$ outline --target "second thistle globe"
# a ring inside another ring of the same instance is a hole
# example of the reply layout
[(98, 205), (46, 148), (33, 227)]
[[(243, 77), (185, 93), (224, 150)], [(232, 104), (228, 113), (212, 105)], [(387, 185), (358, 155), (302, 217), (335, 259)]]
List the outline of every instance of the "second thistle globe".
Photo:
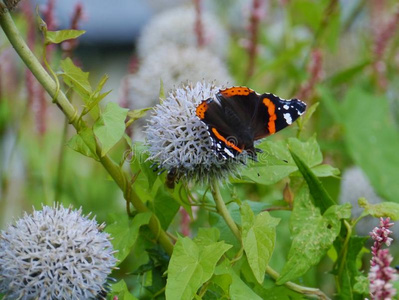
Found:
[(61, 299), (66, 300), (103, 298), (103, 294), (109, 289), (107, 280), (117, 261), (113, 255), (114, 251), (108, 234), (102, 231), (104, 224), (100, 225), (94, 220), (82, 215), (82, 211), (65, 208), (61, 206), (52, 207), (44, 206), (42, 210), (34, 212), (30, 215), (26, 214), (13, 225), (0, 233), (0, 293), (4, 293), (4, 299), (21, 299), (25, 300), (36, 299)]
[(242, 159), (232, 159), (224, 160), (215, 155), (206, 125), (195, 115), (196, 108), (201, 101), (215, 96), (221, 88), (211, 83), (199, 82), (195, 84), (188, 84), (177, 89), (171, 92), (167, 98), (160, 104), (155, 107), (153, 113), (148, 122), (146, 131), (147, 143), (149, 147), (150, 159), (159, 164), (160, 168), (165, 169), (176, 177), (184, 177), (190, 180), (203, 183), (208, 183), (214, 179), (222, 179), (234, 174), (242, 163)]

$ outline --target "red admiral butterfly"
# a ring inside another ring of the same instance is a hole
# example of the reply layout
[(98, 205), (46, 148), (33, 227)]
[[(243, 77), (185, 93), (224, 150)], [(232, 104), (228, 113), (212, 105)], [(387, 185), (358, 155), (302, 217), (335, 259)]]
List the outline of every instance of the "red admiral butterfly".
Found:
[(257, 159), (256, 152), (262, 152), (254, 147), (254, 141), (268, 136), (290, 125), (301, 115), (306, 111), (306, 104), (298, 99), (284, 100), (273, 94), (267, 93), (260, 95), (253, 90), (246, 87), (232, 87), (219, 91), (216, 95), (216, 99), (210, 98), (202, 101), (196, 108), (196, 114), (207, 126), (215, 150), (218, 155), (224, 159), (229, 157), (234, 158), (245, 150), (253, 160)]

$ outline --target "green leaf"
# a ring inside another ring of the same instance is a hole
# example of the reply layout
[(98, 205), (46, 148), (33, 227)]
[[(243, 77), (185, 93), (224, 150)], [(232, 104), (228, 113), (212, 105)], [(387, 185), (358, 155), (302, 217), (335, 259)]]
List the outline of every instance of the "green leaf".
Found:
[(317, 177), (324, 177), (337, 176), (340, 174), (340, 170), (331, 166), (332, 165), (323, 164), (311, 168), (311, 170), (315, 175)]
[(314, 32), (318, 29), (323, 16), (324, 7), (323, 3), (324, 1), (297, 0), (295, 1), (291, 1), (288, 8), (289, 8), (290, 17), (293, 20), (294, 24), (300, 24), (301, 26), (306, 25), (310, 27)]
[(369, 295), (369, 287), (370, 283), (367, 277), (363, 275), (362, 275), (355, 277), (356, 282), (354, 286), (354, 292), (361, 294), (364, 294)]
[[(346, 251), (346, 256), (339, 256), (336, 266), (341, 266), (338, 271), (341, 271), (337, 277), (340, 283), (340, 294), (339, 292), (340, 299), (365, 299), (363, 298), (359, 298), (359, 295), (355, 295), (354, 287), (356, 282), (355, 278), (362, 275), (357, 266), (357, 262), (359, 254), (362, 250), (366, 242), (370, 238), (366, 237), (352, 236), (349, 240)], [(336, 250), (342, 253), (342, 247)]]
[(330, 85), (334, 86), (338, 86), (342, 84), (346, 84), (350, 82), (350, 81), (361, 73), (366, 67), (370, 65), (371, 61), (369, 60), (365, 60), (365, 61), (345, 69), (335, 74), (326, 80)]
[(342, 117), (339, 102), (334, 97), (329, 89), (323, 86), (319, 86), (318, 88), (317, 86), (317, 91), (320, 95), (322, 104), (326, 109), (333, 119), (337, 123), (342, 121)]
[(211, 279), (212, 283), (213, 283), (219, 286), (222, 290), (223, 291), (223, 295), (220, 296), (219, 299), (229, 299), (229, 289), (232, 283), (232, 279), (230, 275), (226, 274), (221, 274), (223, 275), (213, 275)]
[(180, 206), (175, 200), (168, 192), (163, 189), (159, 189), (155, 197), (154, 198), (153, 207), (152, 209), (158, 218), (161, 224), (161, 226), (164, 230), (168, 230), (167, 229), (179, 210)]
[(242, 236), (243, 246), (250, 266), (257, 281), (261, 284), (264, 280), (266, 268), (272, 255), (274, 249), (276, 237), (276, 227), (279, 223), (279, 219), (274, 218), (267, 212), (263, 212), (255, 216), (248, 203), (244, 203), (241, 207)]
[(125, 131), (125, 120), (127, 115), (128, 109), (121, 108), (118, 104), (113, 102), (109, 102), (106, 107), (104, 111), (94, 124), (93, 129), (95, 135), (101, 144), (102, 148), (101, 156), (106, 155), (111, 148), (121, 139)]
[(378, 96), (373, 95), (359, 88), (354, 88), (347, 93), (341, 110), (343, 115), (342, 121), (345, 129), (345, 140), (349, 153), (357, 165), (361, 167), (366, 174), (378, 194), (384, 198), (392, 202), (399, 202), (399, 184), (397, 184), (397, 178), (399, 178), (399, 157), (398, 153), (399, 145), (399, 132), (397, 127), (393, 121), (388, 99)]
[(152, 107), (148, 107), (150, 108), (145, 108), (134, 110), (130, 110), (127, 114), (128, 117), (133, 121), (135, 121), (145, 116), (147, 112), (148, 111), (152, 109)]
[(192, 299), (201, 285), (211, 278), (215, 270), (216, 264), (224, 253), (232, 247), (223, 242), (197, 243), (186, 237), (180, 237), (174, 247), (173, 253), (169, 264), (168, 273), (168, 277), (166, 287), (166, 299)]
[(318, 102), (316, 102), (308, 108), (305, 115), (303, 116), (302, 120), (302, 127), (306, 126), (307, 122), (308, 123), (312, 116), (314, 114), (320, 103)]
[(297, 165), (299, 170), (303, 176), (309, 187), (310, 192), (313, 197), (316, 206), (320, 208), (321, 212), (323, 213), (331, 206), (335, 204), (334, 202), (323, 186), (321, 182), (305, 163), (291, 150), (290, 150), (292, 157)]
[(68, 141), (67, 145), (72, 149), (84, 155), (92, 158), (98, 161), (99, 161), (99, 157), (97, 156), (96, 149), (96, 143), (95, 138), (93, 132), (91, 128), (83, 128), (79, 133), (75, 135)]
[[(229, 261), (226, 258), (221, 264), (217, 266), (215, 271), (215, 275), (219, 276), (223, 275), (227, 277), (224, 278), (226, 284), (231, 281), (229, 288), (229, 295), (232, 300), (249, 300), (247, 299), (256, 300), (262, 300), (262, 298), (257, 295), (250, 287), (246, 285), (244, 281), (240, 277), (240, 276), (236, 274), (231, 266)], [(228, 275), (231, 279), (227, 278)]]
[(137, 300), (137, 298), (135, 297), (130, 293), (124, 280), (120, 280), (120, 281), (116, 283), (111, 285), (112, 289), (110, 295), (110, 299), (114, 299), (115, 296), (119, 297), (118, 298), (118, 300)]
[(68, 30), (48, 31), (46, 33), (46, 39), (45, 43), (48, 44), (52, 43), (53, 44), (57, 44), (67, 40), (74, 39), (75, 39), (85, 33), (85, 31), (83, 30), (74, 30), (70, 29)]
[(83, 72), (79, 67), (75, 66), (70, 58), (66, 58), (60, 62), (62, 68), (64, 72), (62, 74), (65, 84), (72, 88), (76, 92), (79, 94), (86, 103), (89, 101), (92, 90), (91, 86), (88, 79), (90, 74), (87, 72)]
[(340, 232), (341, 226), (341, 219), (350, 217), (351, 207), (349, 204), (341, 205), (334, 205), (328, 208), (325, 213), (321, 216), (319, 209), (314, 206), (307, 186), (303, 186), (297, 194), (294, 200), (294, 207), (291, 215), (290, 224), (290, 229), (293, 236), (293, 241), (289, 252), (287, 261), (276, 283), (281, 284), (299, 277), (306, 273), (312, 266), (316, 265), (327, 252)]
[(360, 207), (361, 206), (365, 209), (363, 213), (362, 212), (362, 216), (370, 215), (377, 218), (384, 217), (388, 217), (392, 219), (393, 220), (399, 220), (399, 205), (398, 203), (390, 202), (385, 202), (377, 204), (369, 204), (365, 198), (360, 198), (358, 202)]
[[(272, 142), (273, 141), (266, 141), (256, 146), (264, 152), (258, 155), (259, 162), (252, 164), (241, 172), (242, 177), (242, 181), (252, 182), (264, 185), (268, 185), (273, 184), (288, 176), (292, 173), (298, 170), (296, 165), (289, 152), (288, 148), (292, 149), (311, 167), (318, 165), (322, 162), (322, 155), (318, 144), (315, 137), (315, 135), (305, 142), (302, 142), (295, 138), (289, 138), (288, 140)], [(233, 182), (240, 182), (240, 180), (233, 180)]]
[[(340, 14), (340, 10), (338, 9), (334, 10), (336, 11), (331, 11), (326, 7), (330, 5), (328, 3), (325, 8), (325, 11), (330, 14), (329, 19), (329, 20), (326, 25), (324, 31), (322, 35), (322, 38), (320, 38), (320, 43), (326, 44), (332, 52), (336, 50), (338, 40), (340, 36), (341, 22)], [(327, 14), (324, 11), (323, 15)]]
[(151, 212), (146, 212), (144, 213), (138, 213), (131, 221), (127, 216), (119, 217), (116, 222), (106, 227), (106, 231), (113, 237), (112, 243), (114, 247), (118, 251), (114, 256), (119, 260), (119, 264), (127, 257), (135, 243), (139, 234), (139, 230), (141, 226), (148, 224), (152, 214)]
[(109, 77), (107, 74), (104, 74), (99, 81), (95, 90), (94, 93), (100, 93), (103, 88), (106, 82), (108, 81)]
[(94, 119), (98, 118), (99, 113), (99, 109), (98, 104), (112, 91), (109, 91), (102, 93), (101, 92), (105, 84), (108, 80), (108, 75), (103, 75), (98, 84), (95, 90), (90, 94), (89, 98), (84, 99), (86, 103), (85, 108), (84, 114), (91, 112), (92, 116)]
[[(157, 206), (159, 205), (163, 206), (165, 204), (160, 204), (156, 197), (157, 197), (158, 189), (164, 186), (164, 184), (154, 168), (151, 161), (147, 160), (149, 155), (146, 147), (142, 144), (144, 143), (136, 142), (133, 145), (134, 156), (130, 164), (132, 172), (136, 176), (137, 176), (132, 186), (138, 195), (144, 202), (151, 201), (151, 203), (155, 199), (154, 203), (154, 207), (153, 211), (158, 210)], [(171, 203), (172, 207), (170, 208), (174, 208), (174, 203), (169, 202), (170, 198), (166, 198), (166, 203)], [(159, 212), (163, 215), (162, 209), (163, 208), (159, 208)], [(169, 212), (164, 212), (168, 215), (169, 215)], [(167, 196), (161, 196), (162, 198)], [(175, 201), (177, 199), (174, 197)]]
[(206, 246), (207, 245), (218, 241), (220, 237), (220, 231), (216, 228), (199, 228), (198, 234), (197, 235), (194, 240), (197, 245), (202, 245)]

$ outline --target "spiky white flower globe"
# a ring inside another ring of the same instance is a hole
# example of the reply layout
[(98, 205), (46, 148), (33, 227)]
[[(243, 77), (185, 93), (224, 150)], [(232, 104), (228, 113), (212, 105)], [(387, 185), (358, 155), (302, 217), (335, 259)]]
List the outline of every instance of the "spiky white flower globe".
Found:
[(82, 215), (81, 209), (77, 210), (68, 209), (61, 206), (52, 207), (44, 206), (41, 211), (34, 211), (31, 215), (25, 214), (22, 219), (17, 220), (15, 225), (11, 225), (0, 234), (0, 293), (4, 293), (6, 299), (94, 299), (103, 293), (107, 288), (107, 278), (116, 264), (116, 260), (113, 255), (114, 251), (108, 234), (101, 231), (105, 225), (99, 225), (95, 220)]
[(242, 163), (242, 157), (231, 159), (221, 159), (215, 152), (206, 126), (196, 115), (195, 111), (197, 106), (201, 101), (215, 96), (221, 88), (209, 83), (201, 82), (194, 84), (188, 84), (177, 89), (169, 94), (165, 101), (154, 108), (153, 113), (149, 119), (146, 131), (147, 142), (150, 154), (149, 158), (158, 164), (161, 169), (165, 169), (170, 172), (175, 172), (178, 178), (182, 177), (194, 182), (207, 183), (215, 179), (223, 179), (230, 175), (234, 174)]
[(205, 49), (201, 49), (190, 47), (182, 47), (172, 44), (165, 44), (149, 54), (143, 61), (138, 72), (132, 75), (128, 79), (130, 108), (135, 109), (152, 106), (159, 103), (160, 80), (162, 80), (164, 88), (166, 94), (181, 83), (189, 81), (194, 82), (203, 80), (208, 81), (212, 81), (218, 84), (232, 83), (232, 80), (228, 73), (226, 65), (217, 57)]
[[(188, 47), (198, 47), (197, 38), (195, 31), (196, 14), (195, 9), (191, 6), (181, 6), (163, 12), (155, 16), (144, 28), (137, 43), (137, 49), (139, 57), (143, 58), (156, 49), (161, 48), (166, 43), (172, 43), (179, 46)], [(202, 22), (204, 42), (204, 47), (219, 57), (225, 57), (228, 45), (228, 35), (221, 25), (218, 21), (216, 16), (207, 11), (202, 11)]]

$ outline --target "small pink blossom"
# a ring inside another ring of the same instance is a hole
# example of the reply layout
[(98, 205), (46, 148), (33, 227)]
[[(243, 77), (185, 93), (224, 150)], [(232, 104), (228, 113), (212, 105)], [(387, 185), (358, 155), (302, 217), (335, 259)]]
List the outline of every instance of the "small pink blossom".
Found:
[[(85, 14), (84, 13), (83, 4), (79, 2), (75, 5), (73, 13), (71, 17), (71, 23), (70, 28), (74, 30), (78, 30), (80, 26), (79, 26), (82, 20), (86, 18)], [(72, 52), (77, 48), (78, 44), (78, 39), (72, 39), (70, 40), (64, 41), (61, 46), (64, 52), (64, 56), (70, 57), (72, 56)]]
[(203, 47), (205, 44), (204, 34), (203, 29), (202, 19), (201, 0), (194, 0), (196, 16), (195, 27), (195, 31), (197, 38), (197, 43), (199, 47)]
[(373, 12), (372, 19), (374, 24), (373, 28), (374, 40), (374, 57), (373, 68), (375, 73), (377, 77), (377, 81), (378, 87), (382, 90), (386, 90), (388, 83), (386, 72), (387, 67), (384, 58), (384, 52), (385, 54), (389, 44), (392, 40), (399, 26), (399, 6), (396, 7), (395, 12), (386, 22), (382, 23), (381, 17), (382, 13), (381, 12), (383, 8), (383, 1), (374, 1), (373, 4), (374, 6), (372, 10)]
[(183, 207), (181, 207), (179, 213), (180, 211), (181, 219), (180, 226), (182, 234), (185, 236), (190, 236), (191, 229), (190, 228), (190, 222), (191, 222), (189, 214), (186, 211)]
[(370, 272), (368, 277), (370, 281), (370, 294), (372, 299), (377, 300), (389, 300), (396, 294), (396, 290), (393, 286), (391, 282), (397, 280), (396, 270), (389, 266), (393, 259), (389, 252), (389, 249), (381, 249), (384, 244), (388, 247), (390, 246), (393, 239), (388, 236), (392, 234), (392, 231), (388, 229), (394, 225), (390, 222), (390, 218), (385, 218), (387, 219), (380, 218), (380, 226), (374, 228), (370, 235), (374, 241), (372, 248), (372, 255)]
[(310, 57), (310, 61), (307, 69), (310, 75), (308, 80), (302, 85), (297, 96), (300, 99), (306, 99), (310, 97), (313, 93), (315, 87), (318, 82), (320, 82), (323, 77), (322, 62), (323, 64), (323, 54), (321, 50), (317, 48), (312, 50)]
[(249, 21), (248, 30), (249, 37), (248, 41), (243, 43), (249, 44), (245, 47), (248, 51), (249, 61), (247, 71), (247, 80), (253, 75), (255, 66), (256, 55), (258, 52), (258, 39), (260, 22), (266, 17), (266, 5), (264, 0), (253, 0), (251, 10)]

